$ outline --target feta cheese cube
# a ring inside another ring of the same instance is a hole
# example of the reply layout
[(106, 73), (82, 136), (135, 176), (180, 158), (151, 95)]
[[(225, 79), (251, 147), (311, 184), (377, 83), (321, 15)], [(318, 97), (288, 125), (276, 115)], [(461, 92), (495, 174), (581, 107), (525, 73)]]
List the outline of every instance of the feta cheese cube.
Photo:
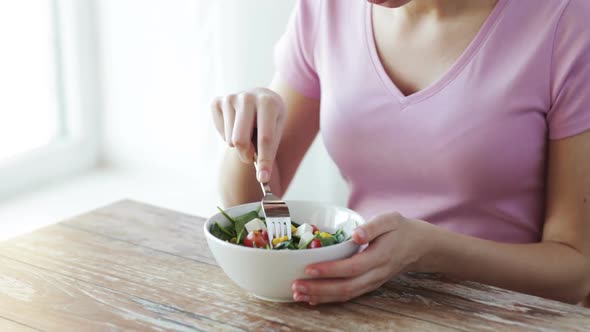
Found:
[(307, 233), (309, 233), (313, 234), (313, 228), (310, 224), (306, 223), (304, 223), (298, 227), (295, 233), (295, 235), (300, 236), (300, 238), (303, 234)]
[(299, 243), (299, 249), (303, 249), (304, 248), (313, 240), (315, 236), (310, 232), (306, 232), (302, 234)]
[(266, 226), (263, 221), (257, 218), (254, 219), (245, 224), (245, 227), (248, 233), (253, 231), (256, 230), (265, 230), (266, 228)]

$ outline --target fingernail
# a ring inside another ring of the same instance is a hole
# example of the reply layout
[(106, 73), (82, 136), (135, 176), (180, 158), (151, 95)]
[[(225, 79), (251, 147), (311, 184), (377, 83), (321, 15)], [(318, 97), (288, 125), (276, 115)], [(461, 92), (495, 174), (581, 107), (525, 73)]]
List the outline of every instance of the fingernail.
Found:
[(269, 182), (269, 172), (265, 170), (262, 170), (258, 172), (258, 177), (259, 181), (264, 183), (265, 182)]
[(361, 228), (359, 228), (354, 231), (357, 237), (360, 240), (364, 241), (366, 238), (366, 232)]
[(307, 293), (307, 289), (306, 287), (302, 285), (298, 285), (295, 290), (300, 293)]
[(312, 277), (316, 277), (319, 276), (319, 271), (315, 269), (307, 269), (306, 272), (307, 275)]

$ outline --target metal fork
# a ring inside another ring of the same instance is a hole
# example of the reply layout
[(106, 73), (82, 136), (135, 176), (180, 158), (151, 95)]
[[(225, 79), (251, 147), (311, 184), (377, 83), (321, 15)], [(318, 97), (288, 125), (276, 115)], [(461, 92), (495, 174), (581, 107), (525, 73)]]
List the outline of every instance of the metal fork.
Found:
[[(273, 238), (277, 238), (287, 236), (289, 240), (292, 238), (291, 221), (289, 209), (286, 203), (280, 199), (280, 198), (273, 194), (268, 183), (259, 182), (263, 193), (263, 197), (261, 201), (263, 214), (266, 222), (270, 246), (272, 249), (273, 245)], [(252, 140), (256, 151), (257, 148), (256, 139), (257, 141), (257, 133), (255, 129)], [(259, 170), (257, 160), (257, 154), (255, 151), (254, 158), (254, 163), (257, 174)]]

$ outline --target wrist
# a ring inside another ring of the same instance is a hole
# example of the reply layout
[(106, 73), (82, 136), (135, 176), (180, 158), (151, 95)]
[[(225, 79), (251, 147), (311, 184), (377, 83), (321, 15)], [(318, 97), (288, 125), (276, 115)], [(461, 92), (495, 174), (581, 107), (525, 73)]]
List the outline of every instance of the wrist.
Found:
[(430, 273), (443, 272), (443, 262), (444, 260), (446, 247), (445, 240), (448, 239), (451, 233), (440, 227), (421, 221), (422, 225), (418, 225), (423, 229), (422, 231), (423, 235), (420, 239), (420, 241), (422, 248), (419, 258), (414, 265), (412, 271), (424, 273)]

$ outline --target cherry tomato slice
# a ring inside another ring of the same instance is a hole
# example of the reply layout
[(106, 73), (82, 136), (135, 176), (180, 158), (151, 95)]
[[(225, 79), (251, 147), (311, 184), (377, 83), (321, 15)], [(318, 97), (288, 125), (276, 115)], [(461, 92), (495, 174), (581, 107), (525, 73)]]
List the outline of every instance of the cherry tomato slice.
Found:
[(266, 247), (269, 243), (268, 238), (268, 234), (266, 230), (258, 231), (260, 230), (255, 230), (251, 232), (250, 232), (243, 241), (244, 246), (260, 248), (266, 248)]
[(322, 246), (321, 241), (318, 239), (314, 239), (314, 241), (313, 239), (309, 245), (309, 247), (310, 249), (319, 248)]

